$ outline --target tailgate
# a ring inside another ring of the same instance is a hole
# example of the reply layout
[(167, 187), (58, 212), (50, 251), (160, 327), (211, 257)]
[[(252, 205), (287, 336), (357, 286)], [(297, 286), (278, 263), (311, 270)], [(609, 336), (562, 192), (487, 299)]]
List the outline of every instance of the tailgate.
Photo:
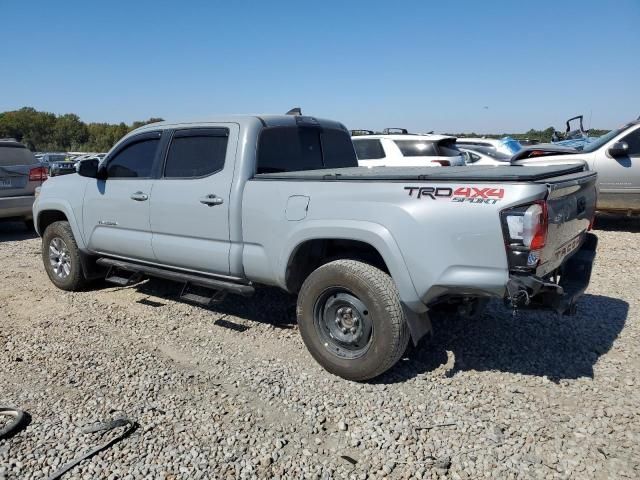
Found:
[(584, 241), (594, 216), (597, 197), (596, 180), (598, 175), (594, 172), (585, 172), (561, 177), (556, 180), (552, 179), (546, 181), (548, 187), (547, 204), (548, 229), (546, 242), (540, 256), (541, 261), (536, 270), (536, 276), (543, 277), (552, 272), (562, 264), (572, 255), (578, 251)]
[(0, 166), (0, 197), (16, 196), (25, 194), (26, 190), (25, 189), (28, 183), (29, 170), (28, 166)]

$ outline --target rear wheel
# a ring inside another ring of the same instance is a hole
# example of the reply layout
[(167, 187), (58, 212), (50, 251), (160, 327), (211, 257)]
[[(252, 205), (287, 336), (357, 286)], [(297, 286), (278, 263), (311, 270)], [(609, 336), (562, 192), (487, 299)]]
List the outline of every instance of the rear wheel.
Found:
[(42, 256), (45, 269), (50, 279), (58, 288), (69, 291), (77, 291), (82, 289), (86, 285), (87, 281), (82, 270), (80, 260), (80, 254), (72, 232), (69, 223), (65, 221), (59, 221), (53, 223), (47, 227), (43, 235), (42, 244)]
[(297, 318), (303, 340), (313, 357), (327, 370), (346, 379), (360, 381), (374, 378), (389, 369), (400, 359), (408, 344), (409, 334), (398, 292), (390, 276), (376, 267), (354, 260), (337, 260), (321, 266), (306, 279), (299, 294), (297, 308)]

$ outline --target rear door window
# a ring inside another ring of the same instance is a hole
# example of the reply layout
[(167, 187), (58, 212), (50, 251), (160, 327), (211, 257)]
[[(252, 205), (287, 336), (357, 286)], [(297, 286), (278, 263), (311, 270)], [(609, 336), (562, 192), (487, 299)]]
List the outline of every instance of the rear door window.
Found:
[(434, 142), (421, 140), (396, 140), (395, 143), (400, 150), (403, 156), (408, 156), (412, 157), (421, 156), (439, 156)]
[(259, 140), (257, 158), (257, 173), (274, 173), (357, 166), (357, 159), (349, 136), (346, 131), (308, 127), (270, 127), (262, 130)]
[(385, 153), (382, 145), (379, 139), (367, 139), (365, 140), (354, 140), (353, 142), (358, 160), (367, 160), (380, 159), (385, 158)]
[(0, 166), (7, 166), (30, 165), (37, 163), (35, 157), (32, 152), (23, 145), (11, 142), (11, 143), (8, 142), (4, 144), (0, 143)]
[(175, 132), (167, 156), (164, 174), (164, 178), (192, 178), (210, 175), (223, 169), (226, 155), (228, 140), (228, 130), (220, 128), (221, 129), (192, 129)]

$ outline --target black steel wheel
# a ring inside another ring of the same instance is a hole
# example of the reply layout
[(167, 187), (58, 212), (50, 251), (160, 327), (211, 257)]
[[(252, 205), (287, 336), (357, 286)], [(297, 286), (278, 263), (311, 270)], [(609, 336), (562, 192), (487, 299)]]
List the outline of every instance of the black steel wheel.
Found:
[(406, 349), (409, 339), (409, 334), (402, 305), (394, 282), (387, 273), (371, 265), (355, 260), (338, 260), (323, 265), (309, 275), (299, 293), (297, 305), (297, 318), (303, 340), (312, 355), (326, 370), (349, 380), (362, 381), (376, 377), (392, 367), (400, 358)]

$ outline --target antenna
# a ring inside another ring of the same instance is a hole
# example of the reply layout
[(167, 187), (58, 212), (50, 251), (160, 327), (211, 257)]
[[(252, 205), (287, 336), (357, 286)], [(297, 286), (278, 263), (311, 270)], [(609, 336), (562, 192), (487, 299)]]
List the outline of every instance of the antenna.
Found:
[(295, 107), (291, 109), (285, 114), (288, 115), (298, 116), (302, 115), (301, 107)]

